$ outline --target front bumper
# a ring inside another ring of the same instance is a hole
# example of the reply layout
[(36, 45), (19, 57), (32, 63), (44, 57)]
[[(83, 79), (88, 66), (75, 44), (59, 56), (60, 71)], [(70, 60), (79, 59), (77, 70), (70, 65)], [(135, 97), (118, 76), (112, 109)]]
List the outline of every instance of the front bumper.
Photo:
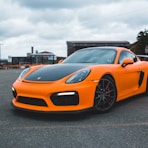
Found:
[(12, 101), (13, 106), (17, 108), (34, 111), (47, 112), (60, 112), (79, 111), (88, 109), (93, 107), (94, 105), (94, 97), (96, 86), (97, 84), (91, 81), (83, 82), (74, 84), (46, 83), (39, 83), (41, 84), (35, 83), (28, 83), (17, 81), (16, 81), (13, 86), (13, 93), (14, 97)]

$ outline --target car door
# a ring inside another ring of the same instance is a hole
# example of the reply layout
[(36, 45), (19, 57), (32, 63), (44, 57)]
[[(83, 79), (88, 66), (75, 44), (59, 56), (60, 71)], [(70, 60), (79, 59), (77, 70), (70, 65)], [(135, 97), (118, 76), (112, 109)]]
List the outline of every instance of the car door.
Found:
[[(127, 51), (122, 51), (120, 55), (118, 64), (120, 64), (120, 67), (118, 73), (119, 81), (119, 85), (118, 90), (120, 93), (119, 95), (123, 97), (126, 96), (124, 97), (131, 96), (129, 95), (133, 93), (138, 89), (139, 85), (139, 81), (141, 73), (140, 64), (140, 62), (138, 62), (137, 58), (131, 53)], [(124, 67), (122, 67), (122, 63), (125, 58), (128, 58), (133, 60), (134, 62), (133, 64), (129, 64)]]

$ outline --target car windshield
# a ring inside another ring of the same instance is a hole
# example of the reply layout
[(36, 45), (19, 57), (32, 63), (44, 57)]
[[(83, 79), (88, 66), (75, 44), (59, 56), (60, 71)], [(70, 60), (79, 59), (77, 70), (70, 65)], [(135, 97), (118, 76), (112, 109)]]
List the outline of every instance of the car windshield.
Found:
[(90, 48), (82, 49), (74, 53), (62, 62), (65, 63), (89, 63), (104, 64), (113, 64), (115, 59), (116, 54), (116, 50), (113, 48), (103, 48), (97, 47), (99, 48)]

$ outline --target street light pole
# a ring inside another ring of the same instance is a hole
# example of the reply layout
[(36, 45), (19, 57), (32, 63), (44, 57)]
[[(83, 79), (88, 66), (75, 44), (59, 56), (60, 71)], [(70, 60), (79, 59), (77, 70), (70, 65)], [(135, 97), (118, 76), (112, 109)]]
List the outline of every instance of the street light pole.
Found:
[(2, 45), (4, 44), (0, 44), (0, 67), (1, 65), (1, 59), (2, 61), (1, 56), (1, 45)]

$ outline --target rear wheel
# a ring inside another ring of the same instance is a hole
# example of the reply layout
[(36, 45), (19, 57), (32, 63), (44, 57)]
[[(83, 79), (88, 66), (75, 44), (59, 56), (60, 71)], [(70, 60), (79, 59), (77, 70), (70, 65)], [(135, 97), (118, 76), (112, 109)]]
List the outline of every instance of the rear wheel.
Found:
[(117, 96), (117, 92), (115, 84), (113, 79), (109, 76), (104, 76), (100, 81), (97, 86), (96, 89), (95, 94), (94, 105), (97, 112), (105, 112), (111, 109), (115, 103), (116, 101)]

